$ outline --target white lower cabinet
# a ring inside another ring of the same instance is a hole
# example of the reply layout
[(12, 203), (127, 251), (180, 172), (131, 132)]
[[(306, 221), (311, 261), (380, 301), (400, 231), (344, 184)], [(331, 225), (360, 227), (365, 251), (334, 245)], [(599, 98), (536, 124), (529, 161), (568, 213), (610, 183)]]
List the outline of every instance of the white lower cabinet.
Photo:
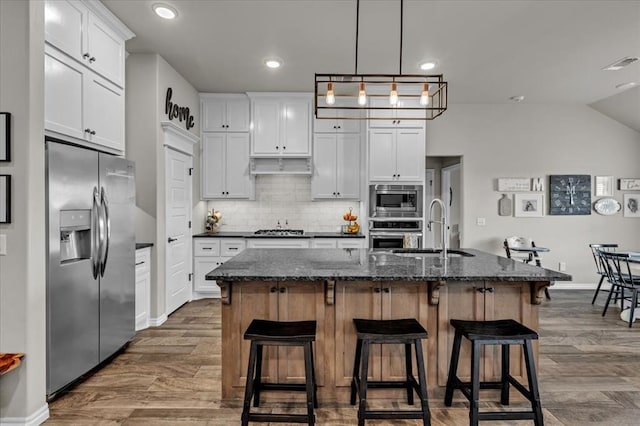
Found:
[(215, 281), (209, 281), (205, 279), (205, 275), (242, 251), (246, 246), (244, 238), (200, 238), (194, 240), (194, 292), (201, 293), (207, 297), (220, 297), (220, 289)]
[(365, 248), (365, 238), (355, 238), (351, 237), (349, 238), (314, 238), (311, 243), (311, 248), (340, 248), (344, 249), (349, 248)]
[(150, 311), (150, 269), (151, 247), (136, 250), (135, 259), (135, 330), (138, 331), (149, 327)]
[(247, 248), (310, 248), (310, 238), (249, 238), (247, 241)]

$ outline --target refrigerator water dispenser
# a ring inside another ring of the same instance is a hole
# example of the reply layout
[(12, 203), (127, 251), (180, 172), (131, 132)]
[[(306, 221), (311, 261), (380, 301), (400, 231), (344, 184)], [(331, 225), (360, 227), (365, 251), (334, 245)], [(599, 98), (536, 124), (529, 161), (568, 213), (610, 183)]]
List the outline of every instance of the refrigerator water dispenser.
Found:
[(68, 263), (91, 258), (91, 210), (64, 210), (60, 212), (60, 257), (61, 263)]

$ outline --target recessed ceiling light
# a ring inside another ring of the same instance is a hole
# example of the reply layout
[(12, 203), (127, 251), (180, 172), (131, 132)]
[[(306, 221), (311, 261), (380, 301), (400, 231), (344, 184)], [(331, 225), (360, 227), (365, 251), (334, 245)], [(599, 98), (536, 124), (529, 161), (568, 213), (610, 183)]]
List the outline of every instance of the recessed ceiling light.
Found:
[(168, 5), (160, 3), (155, 3), (152, 7), (155, 13), (160, 17), (164, 19), (170, 20), (175, 18), (178, 14), (176, 9)]
[(518, 103), (522, 102), (525, 98), (525, 96), (521, 95), (517, 95), (519, 96), (513, 96), (509, 97), (509, 100), (513, 102)]
[(278, 59), (274, 58), (269, 58), (264, 61), (265, 65), (269, 68), (274, 69), (278, 68), (282, 65), (282, 61)]
[(621, 69), (639, 60), (639, 58), (635, 57), (625, 57), (603, 68), (603, 70), (610, 71), (616, 71)]
[(616, 89), (622, 89), (620, 90), (627, 89), (633, 87), (634, 87), (639, 84), (636, 82), (625, 82), (627, 83), (622, 83), (615, 86)]
[(435, 61), (427, 61), (420, 63), (420, 65), (419, 66), (421, 70), (430, 70), (435, 68), (437, 64), (437, 62)]

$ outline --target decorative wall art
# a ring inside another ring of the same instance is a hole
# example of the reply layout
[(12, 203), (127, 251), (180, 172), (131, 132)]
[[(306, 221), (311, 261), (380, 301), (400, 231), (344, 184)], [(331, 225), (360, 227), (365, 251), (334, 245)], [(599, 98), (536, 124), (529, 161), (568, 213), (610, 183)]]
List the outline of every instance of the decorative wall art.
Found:
[(615, 215), (621, 210), (622, 206), (618, 201), (613, 198), (601, 198), (594, 203), (594, 209), (598, 214), (608, 216)]
[(542, 217), (544, 214), (544, 194), (534, 193), (527, 194), (514, 194), (514, 213), (515, 217)]
[(624, 179), (619, 179), (619, 189), (622, 190), (640, 190), (640, 178), (622, 178)]
[(499, 215), (502, 216), (511, 216), (512, 214), (512, 203), (511, 199), (507, 194), (503, 194), (501, 199), (498, 201), (498, 205)]
[(544, 178), (533, 178), (532, 181), (532, 191), (537, 192), (543, 192), (544, 190)]
[(11, 175), (0, 175), (0, 223), (11, 223)]
[(626, 217), (640, 218), (640, 194), (636, 195), (637, 194), (624, 194), (623, 205), (624, 203), (624, 211), (623, 216)]
[(11, 114), (7, 112), (0, 112), (0, 162), (6, 162), (11, 161), (10, 151), (11, 123)]
[(591, 215), (591, 175), (550, 175), (549, 182), (550, 191), (549, 198), (549, 215)]
[(614, 188), (614, 176), (595, 176), (594, 193), (595, 196), (612, 196)]
[(503, 192), (514, 192), (531, 191), (531, 178), (498, 178), (498, 191)]

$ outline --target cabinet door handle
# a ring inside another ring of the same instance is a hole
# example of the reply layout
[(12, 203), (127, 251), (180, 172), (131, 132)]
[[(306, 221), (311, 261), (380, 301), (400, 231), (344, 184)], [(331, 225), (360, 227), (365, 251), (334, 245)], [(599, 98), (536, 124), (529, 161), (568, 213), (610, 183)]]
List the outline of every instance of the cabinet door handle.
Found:
[(277, 149), (275, 150), (279, 150), (279, 146), (274, 147)]
[(84, 130), (85, 133), (90, 133), (91, 131), (91, 129), (89, 128), (87, 128), (85, 129)]
[(283, 150), (286, 150), (286, 146), (283, 146)]
[(483, 293), (483, 295), (486, 291), (487, 290), (483, 287), (479, 288), (476, 289), (476, 291), (480, 292), (478, 293)]
[(137, 266), (141, 265), (145, 263), (145, 261), (143, 261), (135, 263), (135, 266)]
[(281, 287), (280, 286), (279, 291), (281, 294), (286, 293), (287, 290), (286, 287)]
[(178, 238), (174, 238), (168, 237), (168, 241), (167, 239), (168, 243), (170, 243), (178, 240), (176, 239)]
[(96, 61), (96, 58), (95, 57), (91, 57), (90, 59), (89, 57), (89, 62), (92, 63)]
[(93, 130), (92, 129), (89, 133), (92, 135), (95, 135), (97, 133)]
[(273, 293), (277, 292), (277, 288), (275, 287), (271, 287), (270, 290), (271, 293)]
[(337, 196), (340, 196), (341, 195), (339, 191), (337, 194)]
[(238, 250), (238, 247), (229, 247), (228, 249), (231, 251), (232, 250)]
[(86, 59), (90, 57), (90, 55), (88, 52), (83, 54), (83, 58)]
[(397, 174), (397, 178), (400, 178), (400, 174)]
[(372, 290), (376, 293), (381, 293), (381, 288), (380, 288), (377, 287)]
[(486, 292), (493, 293), (494, 293), (495, 289), (492, 287), (488, 287), (487, 289), (486, 287)]
[(212, 250), (212, 248), (210, 247), (203, 247), (202, 250)]
[(390, 288), (383, 288), (384, 293), (390, 293)]

